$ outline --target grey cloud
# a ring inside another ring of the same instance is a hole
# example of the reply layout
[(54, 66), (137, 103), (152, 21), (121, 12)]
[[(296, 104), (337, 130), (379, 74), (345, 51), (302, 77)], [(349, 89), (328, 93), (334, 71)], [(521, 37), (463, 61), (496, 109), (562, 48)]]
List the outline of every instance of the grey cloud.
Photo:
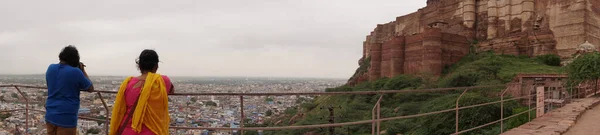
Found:
[(0, 14), (4, 21), (0, 22), (0, 64), (0, 74), (32, 74), (43, 73), (48, 64), (57, 62), (57, 55), (61, 48), (71, 43), (77, 46), (92, 75), (135, 75), (137, 72), (134, 61), (141, 50), (148, 48), (157, 50), (163, 62), (160, 67), (160, 72), (170, 75), (184, 76), (274, 76), (347, 78), (352, 74), (357, 66), (357, 61), (362, 52), (362, 40), (377, 24), (391, 21), (397, 16), (415, 11), (424, 5), (424, 1), (379, 0), (365, 1), (329, 0), (225, 0), (219, 1), (197, 0), (162, 1), (156, 0), (116, 0), (94, 1), (55, 0), (51, 1), (0, 1)]

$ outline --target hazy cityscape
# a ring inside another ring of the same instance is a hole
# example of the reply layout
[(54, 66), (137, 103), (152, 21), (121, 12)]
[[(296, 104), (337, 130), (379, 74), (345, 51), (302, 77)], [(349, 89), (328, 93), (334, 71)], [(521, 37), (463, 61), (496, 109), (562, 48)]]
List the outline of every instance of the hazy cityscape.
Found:
[[(290, 78), (224, 77), (171, 77), (176, 93), (249, 93), (282, 92), (321, 92), (328, 88), (342, 85), (347, 81), (343, 79)], [(171, 126), (186, 127), (240, 127), (240, 96), (169, 96), (169, 110), (171, 117)], [(296, 106), (298, 98), (309, 99), (314, 98), (309, 96), (244, 96), (244, 108), (245, 124), (261, 124), (264, 119), (277, 115), (287, 108)], [(25, 110), (21, 110), (11, 113), (0, 113), (0, 135), (25, 133), (34, 134), (46, 134), (44, 112), (29, 111), (29, 131), (25, 127)], [(106, 114), (110, 115), (110, 111), (106, 112), (101, 100), (96, 93), (82, 92), (79, 115), (86, 118), (105, 119)], [(25, 109), (25, 99), (12, 87), (1, 87), (0, 92), (0, 111), (20, 109)], [(33, 86), (45, 86), (45, 77), (41, 75), (0, 75), (0, 85), (15, 84)], [(94, 82), (95, 90), (116, 91), (124, 77), (118, 76), (93, 76), (89, 78)], [(44, 111), (44, 104), (47, 93), (45, 89), (38, 89), (20, 88), (29, 100), (31, 109)], [(105, 134), (105, 123), (91, 120), (79, 119), (77, 126), (79, 134)], [(171, 134), (196, 135), (201, 135), (209, 133), (226, 135), (238, 133), (235, 131), (180, 130), (179, 130), (171, 130)], [(115, 94), (102, 94), (110, 110), (114, 102)]]

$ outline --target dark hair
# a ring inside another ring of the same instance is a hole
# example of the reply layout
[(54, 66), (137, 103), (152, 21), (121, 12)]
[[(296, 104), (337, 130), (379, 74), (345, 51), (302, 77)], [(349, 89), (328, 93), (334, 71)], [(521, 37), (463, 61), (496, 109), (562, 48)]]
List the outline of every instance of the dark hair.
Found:
[(74, 67), (78, 67), (79, 66), (80, 58), (78, 51), (74, 46), (70, 45), (69, 45), (62, 49), (62, 50), (59, 55), (59, 60), (69, 65)]
[(159, 58), (157, 53), (156, 52), (156, 51), (148, 49), (146, 49), (142, 51), (136, 63), (137, 63), (139, 68), (142, 73), (147, 72), (154, 70), (154, 68), (158, 66)]

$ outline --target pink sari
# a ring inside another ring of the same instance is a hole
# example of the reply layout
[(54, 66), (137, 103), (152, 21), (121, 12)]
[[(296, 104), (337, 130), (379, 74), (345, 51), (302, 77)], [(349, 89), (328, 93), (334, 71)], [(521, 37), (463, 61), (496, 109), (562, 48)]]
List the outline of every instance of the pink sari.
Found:
[[(134, 85), (140, 81), (140, 79), (136, 77), (134, 77), (129, 81), (125, 92), (125, 96), (126, 108), (127, 110), (124, 117), (122, 121), (125, 122), (125, 121), (133, 106), (134, 106), (135, 102), (139, 95), (142, 87), (137, 88), (133, 88)], [(124, 129), (122, 134), (125, 135), (155, 135), (153, 132), (144, 125), (141, 130), (140, 133), (136, 133), (131, 127), (131, 122), (130, 120), (127, 124), (126, 128)], [(172, 87), (170, 79), (166, 76), (163, 75), (162, 77), (165, 83), (166, 89), (167, 89), (167, 93), (169, 93)]]

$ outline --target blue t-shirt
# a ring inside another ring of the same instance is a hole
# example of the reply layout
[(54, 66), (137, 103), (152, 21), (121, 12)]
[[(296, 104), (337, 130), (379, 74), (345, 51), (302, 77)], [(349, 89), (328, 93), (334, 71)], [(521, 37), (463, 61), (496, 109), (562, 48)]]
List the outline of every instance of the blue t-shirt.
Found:
[(77, 123), (78, 112), (80, 105), (80, 90), (85, 90), (89, 88), (92, 84), (90, 80), (86, 78), (81, 70), (75, 67), (70, 66), (65, 64), (51, 64), (48, 68), (46, 74), (46, 79), (48, 90), (48, 97), (46, 103), (46, 114), (45, 116), (46, 122), (56, 125), (60, 127), (68, 128), (72, 128), (76, 127)]

